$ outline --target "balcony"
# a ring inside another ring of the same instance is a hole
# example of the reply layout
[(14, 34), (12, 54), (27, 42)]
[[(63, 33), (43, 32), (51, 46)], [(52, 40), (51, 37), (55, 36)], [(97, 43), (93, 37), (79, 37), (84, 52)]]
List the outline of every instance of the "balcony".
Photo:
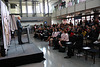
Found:
[(97, 8), (95, 7), (100, 7), (100, 0), (92, 0), (90, 1), (86, 1), (86, 9)]
[(70, 6), (69, 8), (68, 6), (68, 13), (73, 13), (74, 11), (74, 6)]
[(52, 17), (56, 17), (56, 12), (53, 12), (52, 15)]
[(56, 16), (60, 16), (61, 15), (61, 11), (58, 9), (56, 12)]
[(85, 10), (85, 2), (81, 2), (81, 3), (75, 5), (75, 12)]
[(61, 10), (61, 15), (65, 15), (67, 13), (67, 9), (65, 8)]
[(77, 12), (89, 9), (91, 9), (95, 8), (100, 7), (100, 0), (88, 0), (81, 2), (77, 4), (69, 6), (66, 8), (65, 8), (58, 10), (54, 11), (53, 15), (52, 13), (53, 16), (51, 17), (54, 17), (68, 14)]

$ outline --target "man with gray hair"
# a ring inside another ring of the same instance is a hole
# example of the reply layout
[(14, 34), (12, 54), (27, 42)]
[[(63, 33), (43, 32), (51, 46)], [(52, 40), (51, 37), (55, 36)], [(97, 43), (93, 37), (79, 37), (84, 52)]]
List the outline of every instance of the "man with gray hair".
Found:
[(18, 30), (17, 34), (18, 32), (18, 43), (20, 44), (24, 44), (22, 41), (22, 35), (21, 37), (22, 33), (23, 26), (22, 28), (21, 21), (20, 22), (21, 18), (19, 15), (17, 22), (16, 20)]

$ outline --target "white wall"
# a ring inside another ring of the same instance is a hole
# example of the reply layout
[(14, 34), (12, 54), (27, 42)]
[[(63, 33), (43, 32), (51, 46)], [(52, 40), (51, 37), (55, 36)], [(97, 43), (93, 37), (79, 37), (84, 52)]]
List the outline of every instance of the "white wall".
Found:
[(95, 7), (100, 7), (100, 0), (92, 0), (90, 1), (86, 1), (86, 9), (97, 8)]
[(80, 11), (85, 10), (85, 2), (81, 2), (81, 3), (75, 5), (75, 11)]
[(91, 0), (85, 0), (88, 1), (93, 1)]
[(57, 20), (56, 18), (52, 18), (51, 23), (52, 24), (57, 24), (57, 23), (61, 24), (62, 22), (62, 20)]
[(31, 20), (36, 20), (41, 21), (42, 19), (43, 22), (47, 21), (47, 24), (50, 25), (51, 25), (51, 17), (22, 17), (22, 19), (20, 19), (25, 21), (26, 19), (26, 21)]
[(32, 26), (36, 24), (37, 25), (43, 24), (43, 22), (25, 22), (21, 23), (22, 25), (23, 26), (27, 26), (28, 25)]

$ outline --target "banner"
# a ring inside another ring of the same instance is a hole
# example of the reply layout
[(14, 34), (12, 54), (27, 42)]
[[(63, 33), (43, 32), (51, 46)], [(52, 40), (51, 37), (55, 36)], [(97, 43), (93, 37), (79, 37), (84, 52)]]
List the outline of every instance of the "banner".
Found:
[(4, 47), (6, 50), (7, 51), (9, 43), (10, 45), (11, 38), (10, 25), (10, 21), (9, 12), (6, 5), (1, 1), (1, 16), (2, 24), (2, 28), (3, 32), (2, 30), (3, 34), (3, 37)]
[(11, 25), (10, 23), (11, 27), (11, 31), (13, 31), (17, 30), (17, 26), (16, 22), (15, 17), (14, 15), (10, 15)]

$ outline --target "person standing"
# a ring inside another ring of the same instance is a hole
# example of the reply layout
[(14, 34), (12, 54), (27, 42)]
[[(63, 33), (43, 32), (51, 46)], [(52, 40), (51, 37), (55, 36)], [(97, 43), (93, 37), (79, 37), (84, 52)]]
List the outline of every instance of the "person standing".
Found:
[(22, 32), (23, 26), (22, 28), (21, 21), (20, 22), (21, 18), (19, 15), (17, 22), (16, 20), (18, 30), (17, 35), (18, 33), (18, 43), (20, 44), (24, 44), (22, 41), (22, 37), (21, 34), (22, 36)]

